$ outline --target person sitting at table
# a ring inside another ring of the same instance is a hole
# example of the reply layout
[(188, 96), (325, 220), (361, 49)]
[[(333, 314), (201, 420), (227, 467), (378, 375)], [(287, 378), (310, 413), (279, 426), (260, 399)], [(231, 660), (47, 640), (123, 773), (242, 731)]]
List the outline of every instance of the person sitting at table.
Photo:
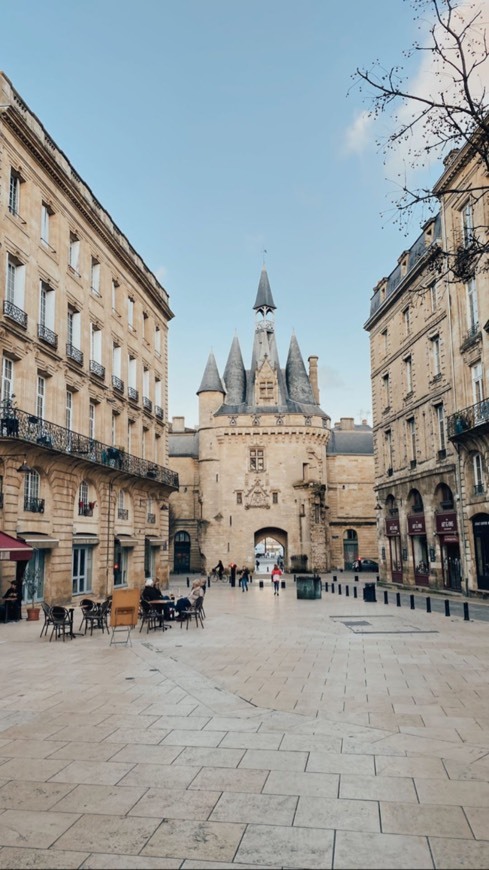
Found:
[(150, 603), (157, 601), (162, 601), (166, 602), (162, 606), (165, 620), (169, 621), (174, 619), (174, 601), (168, 596), (164, 596), (151, 578), (148, 578), (145, 582), (145, 586), (141, 595), (142, 599)]
[(204, 596), (202, 585), (204, 577), (193, 581), (191, 590), (189, 595), (178, 599), (175, 605), (175, 607), (177, 614), (177, 618), (183, 619), (182, 612), (194, 605), (199, 598)]
[(21, 611), (17, 587), (15, 580), (11, 580), (10, 585), (2, 597), (3, 601), (0, 605), (0, 618), (5, 622), (10, 619), (16, 621), (20, 620), (21, 616)]

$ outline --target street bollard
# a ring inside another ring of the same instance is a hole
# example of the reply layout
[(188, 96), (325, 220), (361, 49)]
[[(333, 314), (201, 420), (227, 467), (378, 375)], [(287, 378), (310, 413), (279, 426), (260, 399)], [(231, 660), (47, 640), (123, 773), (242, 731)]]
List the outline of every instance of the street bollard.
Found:
[(450, 615), (450, 607), (449, 600), (445, 600), (444, 605), (445, 603), (445, 616), (449, 617)]
[(259, 583), (259, 588), (262, 589), (264, 588), (264, 581), (260, 580)]
[(399, 592), (397, 592), (396, 595), (396, 603), (397, 607), (401, 607), (401, 596)]
[(349, 587), (347, 584), (345, 588), (345, 593), (348, 598), (349, 595)]
[(325, 592), (328, 592), (329, 590), (329, 585), (327, 581), (325, 581)]
[(341, 584), (338, 584), (338, 594), (341, 595), (342, 593), (342, 588)]
[(432, 598), (428, 597), (426, 599), (426, 611), (427, 613), (431, 613), (431, 599)]
[(359, 578), (358, 579), (358, 575), (354, 575), (354, 581), (357, 582), (358, 582)]
[(286, 581), (283, 581), (282, 579), (281, 584), (281, 589), (285, 589), (286, 587)]
[(332, 581), (335, 582), (337, 582), (337, 575), (333, 575)]
[(211, 587), (211, 583), (210, 574), (207, 578), (207, 587), (209, 588)]
[(358, 597), (357, 592), (357, 587), (353, 587), (353, 597), (356, 598)]
[(386, 590), (384, 590), (384, 604), (388, 605), (388, 591)]
[(333, 582), (331, 585), (331, 592), (334, 593), (335, 591), (335, 585)]
[(190, 580), (188, 576), (186, 579), (186, 584), (188, 589), (190, 585)]
[(411, 594), (410, 597), (410, 608), (414, 610), (415, 608), (415, 599), (414, 594)]
[(464, 602), (463, 604), (464, 616), (464, 621), (469, 621), (469, 606), (467, 602)]

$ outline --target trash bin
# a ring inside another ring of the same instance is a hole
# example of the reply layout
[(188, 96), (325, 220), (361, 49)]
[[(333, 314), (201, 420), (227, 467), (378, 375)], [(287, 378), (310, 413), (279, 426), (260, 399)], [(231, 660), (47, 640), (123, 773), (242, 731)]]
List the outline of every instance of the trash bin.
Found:
[(365, 583), (363, 590), (363, 600), (367, 602), (376, 602), (376, 583)]
[(296, 581), (297, 599), (312, 599), (321, 598), (322, 585), (319, 577), (311, 576), (297, 576)]

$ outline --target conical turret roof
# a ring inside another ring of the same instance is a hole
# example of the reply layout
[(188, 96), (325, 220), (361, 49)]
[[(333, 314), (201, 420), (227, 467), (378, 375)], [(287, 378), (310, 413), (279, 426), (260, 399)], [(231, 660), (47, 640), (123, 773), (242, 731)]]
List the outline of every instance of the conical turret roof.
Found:
[(246, 397), (246, 374), (239, 342), (236, 335), (233, 340), (224, 372), (223, 378), (226, 390), (226, 403), (232, 405), (238, 405), (244, 402)]
[(276, 308), (273, 298), (270, 286), (267, 272), (264, 265), (262, 268), (257, 295), (254, 307), (254, 310), (274, 311)]
[(291, 400), (299, 403), (316, 404), (311, 385), (296, 337), (294, 333), (291, 338), (285, 371), (288, 393)]
[(209, 356), (200, 386), (196, 394), (198, 395), (203, 392), (220, 392), (225, 394), (225, 389), (220, 376), (214, 354), (211, 352)]

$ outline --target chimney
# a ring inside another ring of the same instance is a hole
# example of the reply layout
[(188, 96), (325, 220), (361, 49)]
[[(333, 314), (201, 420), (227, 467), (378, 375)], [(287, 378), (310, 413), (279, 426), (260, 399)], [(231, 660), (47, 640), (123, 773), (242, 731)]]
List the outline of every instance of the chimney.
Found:
[(320, 403), (319, 393), (318, 378), (318, 356), (308, 356), (309, 368), (309, 379), (315, 401), (319, 406)]
[(177, 417), (172, 417), (172, 433), (181, 432), (185, 432), (185, 419), (182, 415)]
[(353, 430), (354, 428), (354, 417), (341, 417), (340, 420), (339, 427), (342, 431)]

